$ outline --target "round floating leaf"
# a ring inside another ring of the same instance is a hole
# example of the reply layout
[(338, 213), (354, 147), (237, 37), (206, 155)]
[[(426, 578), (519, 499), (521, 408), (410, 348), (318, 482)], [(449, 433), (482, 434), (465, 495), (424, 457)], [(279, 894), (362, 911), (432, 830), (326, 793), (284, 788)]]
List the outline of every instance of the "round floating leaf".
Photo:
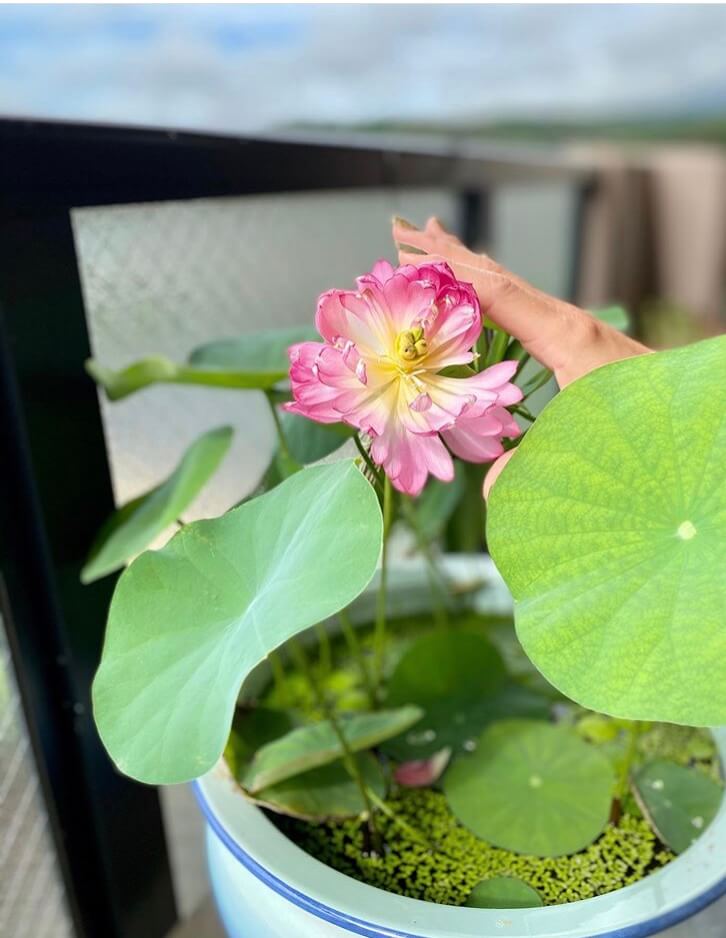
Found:
[(512, 461), (493, 488), (488, 507), (488, 545), (513, 595), (518, 636), (532, 661), (556, 688), (587, 708), (630, 719), (663, 721), (703, 726), (726, 723), (726, 629), (722, 618), (726, 602), (726, 578), (723, 574), (723, 546), (726, 536), (726, 337), (679, 349), (630, 359), (602, 367), (569, 386), (549, 404), (522, 441)]
[(499, 909), (526, 908), (542, 907), (543, 902), (538, 892), (525, 882), (514, 877), (500, 876), (479, 882), (473, 889), (465, 904), (467, 907)]
[(383, 747), (388, 754), (401, 761), (424, 759), (447, 747), (458, 752), (466, 741), (478, 735), (483, 725), (490, 721), (488, 705), (504, 685), (506, 674), (500, 654), (483, 636), (470, 632), (439, 631), (422, 637), (411, 646), (399, 661), (389, 681), (386, 702), (388, 706), (414, 704), (424, 709), (424, 716), (412, 730), (389, 742)]
[(399, 706), (409, 702), (424, 706), (452, 696), (462, 700), (471, 700), (483, 695), (492, 695), (503, 685), (506, 675), (502, 658), (492, 644), (484, 637), (473, 632), (440, 630), (424, 636), (416, 641), (400, 659), (388, 683), (387, 705)]
[(477, 738), (485, 727), (494, 721), (509, 718), (549, 719), (551, 708), (550, 701), (539, 692), (509, 680), (495, 695), (463, 700), (454, 696), (429, 703), (421, 720), (408, 732), (383, 744), (384, 751), (392, 757), (402, 762), (430, 758), (443, 747), (451, 750), (452, 755), (471, 751), (475, 748)]
[[(351, 778), (341, 760), (313, 769), (261, 790), (254, 797), (255, 801), (278, 812), (300, 818), (318, 821), (330, 818), (344, 818), (361, 814), (366, 808), (357, 783)], [(381, 799), (385, 794), (385, 782), (379, 762), (370, 753), (359, 753), (356, 758), (366, 786)]]
[[(263, 746), (255, 755), (240, 780), (244, 788), (253, 794), (261, 790), (307, 770), (332, 762), (343, 755), (343, 749), (330, 721), (326, 720), (316, 724), (295, 728), (285, 735)], [(339, 725), (352, 752), (370, 748), (410, 727), (421, 718), (422, 710), (413, 706), (407, 706), (396, 710), (388, 710), (339, 717)]]
[(198, 438), (186, 451), (176, 469), (163, 483), (144, 495), (125, 505), (112, 515), (100, 531), (81, 574), (82, 582), (89, 583), (122, 567), (131, 558), (144, 549), (187, 508), (217, 468), (229, 449), (233, 432), (231, 427), (223, 427), (211, 431)]
[(321, 341), (319, 334), (310, 325), (283, 329), (265, 331), (212, 342), (199, 347), (192, 352), (189, 358), (189, 363), (197, 367), (221, 369), (241, 373), (247, 372), (271, 376), (275, 376), (273, 383), (288, 374), (289, 367), (288, 350), (289, 346), (304, 341)]
[(678, 854), (685, 851), (713, 820), (720, 806), (724, 792), (718, 783), (699, 772), (665, 760), (654, 760), (643, 767), (634, 777), (634, 789), (637, 801), (663, 842)]
[(608, 821), (615, 777), (608, 759), (566, 727), (525, 720), (506, 720), (489, 726), (479, 738), (476, 749), (471, 755), (460, 758), (444, 776), (444, 791), (452, 812), (473, 833), (494, 845), (520, 853), (552, 857), (577, 852), (595, 840)]
[(380, 553), (383, 524), (376, 494), (351, 459), (303, 470), (269, 492), (218, 518), (186, 525), (162, 550), (143, 553), (121, 575), (112, 600), (102, 659), (93, 687), (94, 714), (99, 732), (113, 760), (124, 774), (152, 783), (178, 783), (199, 776), (213, 766), (225, 746), (240, 685), (252, 668), (285, 640), (347, 606), (370, 582)]

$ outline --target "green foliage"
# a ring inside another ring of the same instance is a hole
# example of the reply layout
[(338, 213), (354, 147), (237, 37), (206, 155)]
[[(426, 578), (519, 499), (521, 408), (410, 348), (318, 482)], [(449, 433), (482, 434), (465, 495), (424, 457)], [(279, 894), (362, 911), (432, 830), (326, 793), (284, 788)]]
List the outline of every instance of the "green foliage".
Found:
[[(360, 815), (366, 808), (359, 787), (349, 774), (342, 761), (338, 760), (291, 777), (262, 789), (256, 793), (254, 800), (278, 813), (314, 821), (321, 821), (329, 818), (338, 819)], [(378, 760), (369, 753), (362, 752), (355, 756), (364, 784), (382, 799), (385, 793), (385, 780)]]
[(569, 386), (547, 406), (493, 489), (489, 502), (488, 545), (514, 596), (518, 637), (534, 663), (557, 689), (588, 708), (629, 719), (658, 720), (697, 725), (726, 723), (726, 682), (715, 662), (726, 660), (726, 631), (723, 627), (726, 585), (721, 569), (722, 546), (726, 532), (726, 422), (726, 337), (679, 349), (630, 359), (601, 367)]
[(354, 428), (342, 423), (334, 424), (321, 424), (295, 414), (284, 412), (281, 416), (281, 425), (287, 445), (293, 458), (301, 465), (308, 465), (324, 458), (337, 450), (356, 433)]
[(659, 758), (645, 765), (635, 776), (634, 789), (639, 805), (662, 840), (676, 853), (681, 853), (688, 848), (709, 825), (718, 811), (723, 795), (723, 789), (721, 785), (696, 771)]
[(465, 489), (465, 479), (461, 463), (455, 462), (456, 473), (453, 481), (449, 483), (444, 483), (432, 477), (415, 503), (418, 531), (425, 541), (430, 542), (440, 537), (443, 533), (447, 523), (464, 495)]
[(299, 326), (252, 333), (229, 339), (218, 340), (201, 346), (192, 351), (189, 357), (189, 363), (195, 367), (220, 369), (240, 373), (278, 374), (278, 379), (286, 376), (289, 369), (288, 348), (294, 344), (306, 341), (321, 341), (320, 336), (312, 326)]
[(94, 714), (99, 733), (118, 769), (135, 778), (152, 783), (174, 783), (200, 776), (216, 763), (226, 742), (240, 685), (252, 668), (282, 642), (345, 607), (362, 591), (373, 575), (381, 548), (382, 520), (375, 492), (350, 459), (330, 465), (303, 469), (269, 493), (240, 506), (220, 518), (188, 524), (160, 551), (143, 553), (121, 574), (112, 602), (102, 659), (93, 687)]
[(388, 683), (386, 701), (388, 707), (414, 703), (425, 711), (423, 718), (412, 731), (386, 745), (385, 750), (399, 760), (425, 758), (446, 747), (457, 750), (489, 720), (486, 704), (505, 685), (506, 673), (501, 657), (495, 648), (481, 635), (471, 632), (440, 630), (419, 638), (400, 659)]
[(105, 391), (110, 400), (117, 401), (155, 383), (187, 384), (246, 390), (254, 389), (263, 390), (270, 389), (287, 376), (289, 365), (286, 351), (291, 344), (320, 336), (306, 326), (251, 334), (232, 340), (225, 340), (200, 347), (191, 354), (188, 364), (178, 364), (162, 356), (149, 356), (119, 370), (109, 369), (90, 358), (86, 363), (86, 370)]
[(610, 306), (591, 311), (591, 314), (600, 321), (617, 329), (626, 332), (629, 330), (631, 324), (629, 315), (627, 311), (624, 307), (617, 305)]
[(689, 766), (718, 782), (721, 781), (720, 761), (715, 740), (707, 729), (666, 724), (656, 724), (638, 738), (638, 746), (641, 757), (646, 760), (660, 758), (675, 762), (680, 765)]
[(291, 711), (256, 706), (254, 707), (238, 707), (235, 712), (229, 737), (224, 752), (224, 756), (232, 774), (239, 782), (244, 775), (255, 753), (264, 746), (282, 737), (298, 725), (298, 721)]
[(646, 874), (670, 861), (673, 855), (662, 849), (646, 821), (625, 815), (617, 827), (609, 825), (599, 839), (580, 853), (557, 858), (525, 856), (491, 846), (458, 823), (452, 815), (442, 794), (426, 789), (402, 789), (388, 803), (392, 811), (437, 846), (435, 850), (429, 849), (407, 835), (387, 817), (379, 816), (378, 823), (388, 848), (384, 856), (373, 856), (367, 851), (366, 824), (358, 818), (335, 824), (310, 825), (279, 818), (278, 825), (297, 843), (315, 857), (335, 869), (371, 885), (397, 894), (448, 905), (463, 905), (478, 882), (496, 876), (516, 876), (537, 891), (546, 905), (561, 904), (611, 892), (642, 879)]
[(215, 471), (226, 454), (231, 443), (233, 431), (229, 426), (210, 431), (198, 438), (186, 451), (174, 472), (162, 483), (144, 495), (123, 506), (113, 514), (99, 532), (81, 574), (81, 581), (88, 583), (119, 569), (131, 558), (148, 546), (150, 542), (181, 515)]
[(614, 777), (610, 763), (597, 749), (586, 744), (569, 728), (524, 720), (504, 720), (488, 727), (478, 739), (475, 751), (454, 764), (444, 777), (444, 790), (451, 810), (463, 824), (483, 839), (510, 850), (545, 857), (556, 857), (583, 849), (601, 833), (608, 819), (613, 793)]
[(543, 906), (543, 902), (537, 891), (521, 880), (514, 877), (500, 876), (481, 881), (475, 886), (465, 904), (467, 907), (500, 909), (517, 908), (530, 908)]
[[(239, 780), (243, 787), (252, 794), (310, 769), (325, 765), (342, 757), (344, 753), (337, 735), (330, 721), (326, 720), (315, 724), (296, 728), (262, 746), (257, 751)], [(394, 710), (386, 710), (338, 717), (339, 726), (351, 751), (355, 752), (371, 748), (409, 728), (421, 718), (423, 712), (417, 707), (407, 706)]]

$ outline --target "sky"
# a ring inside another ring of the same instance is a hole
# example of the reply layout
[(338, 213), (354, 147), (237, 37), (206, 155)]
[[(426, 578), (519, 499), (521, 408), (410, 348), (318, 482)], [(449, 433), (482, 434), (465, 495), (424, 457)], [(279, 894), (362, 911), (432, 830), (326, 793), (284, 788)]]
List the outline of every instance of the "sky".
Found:
[(0, 6), (0, 115), (19, 115), (237, 132), (260, 131), (302, 122), (353, 124), (380, 120), (457, 121), (497, 118), (558, 118), (657, 117), (726, 110), (726, 6), (633, 5), (629, 6), (297, 5), (196, 5), (184, 6)]

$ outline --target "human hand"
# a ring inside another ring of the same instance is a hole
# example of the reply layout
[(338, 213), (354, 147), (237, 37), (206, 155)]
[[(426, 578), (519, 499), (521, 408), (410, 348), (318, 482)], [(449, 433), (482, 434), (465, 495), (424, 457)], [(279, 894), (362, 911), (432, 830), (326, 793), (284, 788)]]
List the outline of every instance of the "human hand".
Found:
[[(518, 339), (529, 354), (553, 372), (560, 388), (602, 365), (632, 356), (648, 353), (650, 349), (597, 319), (576, 306), (546, 294), (499, 265), (488, 256), (470, 251), (435, 218), (430, 218), (422, 231), (402, 219), (393, 218), (393, 238), (399, 248), (399, 263), (417, 265), (434, 261), (446, 261), (460, 280), (472, 283), (478, 295), (483, 313), (499, 326)], [(511, 450), (496, 460), (487, 474), (484, 485), (484, 497), (516, 450)], [(425, 253), (408, 252), (407, 245)]]

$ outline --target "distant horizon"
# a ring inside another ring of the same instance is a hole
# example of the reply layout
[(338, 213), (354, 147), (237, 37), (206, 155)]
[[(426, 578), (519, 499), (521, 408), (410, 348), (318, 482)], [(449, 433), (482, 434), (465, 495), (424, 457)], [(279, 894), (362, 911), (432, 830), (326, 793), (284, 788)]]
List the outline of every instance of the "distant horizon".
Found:
[(235, 133), (274, 131), (295, 125), (428, 124), (457, 126), (500, 122), (538, 124), (655, 122), (710, 119), (726, 110), (726, 6), (646, 5), (351, 5), (60, 5), (0, 5), (0, 112), (6, 115)]

